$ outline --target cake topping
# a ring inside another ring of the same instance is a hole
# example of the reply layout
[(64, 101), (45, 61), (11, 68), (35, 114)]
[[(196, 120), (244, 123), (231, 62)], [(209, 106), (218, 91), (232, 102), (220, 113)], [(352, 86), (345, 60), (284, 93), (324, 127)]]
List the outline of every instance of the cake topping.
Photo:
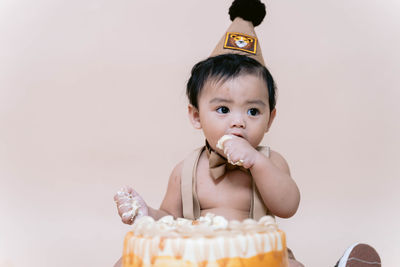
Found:
[[(165, 216), (156, 221), (152, 217), (146, 216), (137, 219), (133, 225), (133, 230), (127, 234), (124, 244), (124, 262), (127, 266), (144, 267), (157, 265), (158, 260), (168, 266), (205, 266), (273, 266), (269, 264), (272, 257), (275, 263), (278, 256), (282, 259), (286, 256), (286, 246), (284, 233), (278, 229), (274, 218), (270, 216), (264, 216), (258, 222), (252, 219), (227, 221), (224, 217), (208, 213), (204, 216), (200, 217), (196, 220), (190, 220), (182, 218), (175, 219), (171, 216)], [(248, 264), (242, 264), (248, 259)]]
[(264, 216), (258, 221), (251, 219), (246, 219), (241, 222), (234, 220), (228, 222), (223, 216), (218, 216), (208, 212), (205, 216), (202, 216), (196, 220), (190, 220), (182, 218), (175, 219), (171, 216), (165, 216), (156, 221), (152, 217), (146, 216), (137, 219), (133, 225), (133, 232), (137, 235), (152, 236), (156, 235), (173, 237), (174, 236), (194, 236), (199, 235), (212, 236), (229, 234), (235, 232), (240, 232), (244, 233), (253, 232), (261, 232), (265, 231), (276, 230), (277, 226), (274, 218), (270, 216)]

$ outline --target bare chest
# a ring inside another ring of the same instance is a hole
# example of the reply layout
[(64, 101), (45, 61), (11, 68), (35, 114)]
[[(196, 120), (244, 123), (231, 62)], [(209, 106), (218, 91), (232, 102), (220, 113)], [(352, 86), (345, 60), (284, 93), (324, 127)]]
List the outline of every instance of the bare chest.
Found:
[(207, 156), (203, 153), (199, 160), (197, 171), (197, 178), (196, 182), (197, 192), (201, 210), (208, 210), (212, 212), (214, 210), (243, 213), (247, 215), (250, 210), (251, 202), (251, 196), (252, 192), (251, 188), (252, 184), (252, 179), (249, 173), (238, 170), (228, 172), (221, 178), (217, 179), (217, 180), (210, 176)]

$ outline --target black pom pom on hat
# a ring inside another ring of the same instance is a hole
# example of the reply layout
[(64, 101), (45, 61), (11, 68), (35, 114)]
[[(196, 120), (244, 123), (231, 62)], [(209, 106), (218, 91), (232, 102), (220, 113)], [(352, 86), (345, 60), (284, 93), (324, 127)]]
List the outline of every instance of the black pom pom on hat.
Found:
[(266, 13), (266, 9), (264, 4), (259, 0), (234, 0), (230, 8), (229, 9), (229, 13), (231, 21), (232, 21), (237, 17), (239, 17), (247, 21), (253, 22), (252, 23), (254, 27), (255, 27), (261, 24), (261, 23), (265, 17)]

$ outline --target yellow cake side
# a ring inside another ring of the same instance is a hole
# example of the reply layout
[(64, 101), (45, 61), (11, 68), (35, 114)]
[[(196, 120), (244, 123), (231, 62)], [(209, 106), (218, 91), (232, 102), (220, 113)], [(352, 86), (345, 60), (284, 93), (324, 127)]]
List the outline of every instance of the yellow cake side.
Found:
[(173, 257), (162, 256), (158, 257), (154, 257), (154, 260), (152, 260), (151, 264), (144, 264), (140, 258), (133, 254), (128, 256), (123, 259), (123, 267), (191, 267), (239, 267), (237, 266), (246, 267), (266, 267), (264, 266), (273, 267), (288, 267), (287, 258), (287, 251), (283, 250), (278, 252), (271, 252), (255, 256), (248, 258), (228, 258), (222, 259), (212, 262), (205, 261), (201, 262), (196, 262), (187, 261)]

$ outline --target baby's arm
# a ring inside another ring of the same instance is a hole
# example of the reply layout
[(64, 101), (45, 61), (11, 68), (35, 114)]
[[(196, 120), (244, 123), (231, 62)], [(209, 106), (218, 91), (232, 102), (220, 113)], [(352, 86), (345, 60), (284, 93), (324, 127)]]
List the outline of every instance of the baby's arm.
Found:
[(250, 169), (251, 173), (264, 202), (272, 213), (279, 217), (288, 218), (294, 215), (298, 209), (300, 198), (300, 192), (295, 182), (291, 177), (289, 167), (285, 159), (278, 153), (272, 150), (269, 158), (259, 152), (254, 164)]
[(165, 195), (162, 203), (159, 209), (166, 212), (170, 215), (174, 216), (174, 218), (178, 218), (183, 217), (181, 189), (180, 185), (181, 181), (181, 175), (183, 164), (183, 160), (174, 168), (170, 176), (167, 191)]
[(300, 199), (300, 195), (298, 187), (291, 177), (288, 165), (286, 161), (279, 153), (272, 151), (269, 158), (250, 145), (248, 141), (243, 138), (235, 136), (232, 136), (223, 143), (223, 152), (232, 163), (242, 165), (250, 171), (263, 200), (265, 204), (272, 213), (273, 214), (279, 217), (286, 218), (293, 216), (297, 210)]
[[(155, 209), (148, 206), (140, 195), (130, 187), (124, 187), (113, 197), (117, 205), (118, 212), (121, 217), (122, 221), (127, 224), (131, 224), (137, 219), (143, 216), (147, 215), (152, 217), (156, 220), (164, 216), (168, 215), (172, 215), (175, 217), (182, 217), (182, 205), (180, 191), (180, 179), (183, 161), (174, 168), (171, 174), (168, 185), (167, 191), (160, 209)], [(136, 216), (132, 204), (134, 201), (139, 205), (139, 209)]]

